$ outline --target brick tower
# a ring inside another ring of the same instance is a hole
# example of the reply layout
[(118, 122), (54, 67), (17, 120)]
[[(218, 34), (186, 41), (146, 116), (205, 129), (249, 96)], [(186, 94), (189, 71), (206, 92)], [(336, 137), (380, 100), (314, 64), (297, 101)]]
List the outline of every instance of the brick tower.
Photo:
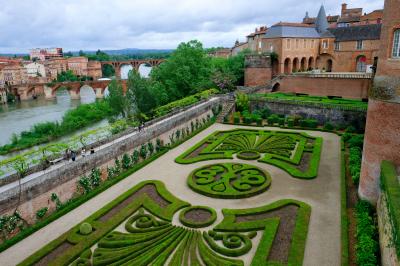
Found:
[(361, 174), (359, 190), (359, 196), (375, 204), (379, 195), (379, 188), (380, 166), (382, 160), (390, 160), (400, 167), (400, 0), (385, 0), (383, 22), (381, 34), (381, 41), (377, 71), (376, 75), (374, 79), (374, 84), (370, 91), (363, 154)]

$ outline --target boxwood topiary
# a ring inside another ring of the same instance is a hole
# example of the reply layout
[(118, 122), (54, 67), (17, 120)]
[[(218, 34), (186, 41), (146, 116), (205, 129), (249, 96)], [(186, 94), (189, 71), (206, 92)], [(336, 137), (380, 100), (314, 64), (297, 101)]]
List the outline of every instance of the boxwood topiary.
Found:
[(91, 234), (93, 229), (90, 223), (85, 222), (81, 224), (79, 228), (79, 233), (82, 235), (87, 235)]

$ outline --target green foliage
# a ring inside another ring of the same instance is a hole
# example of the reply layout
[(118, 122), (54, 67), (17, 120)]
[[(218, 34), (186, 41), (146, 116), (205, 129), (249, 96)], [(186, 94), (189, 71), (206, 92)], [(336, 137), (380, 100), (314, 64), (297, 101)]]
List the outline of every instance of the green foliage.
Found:
[(125, 118), (132, 112), (132, 108), (131, 104), (128, 99), (124, 94), (123, 88), (121, 83), (120, 82), (116, 80), (112, 80), (108, 86), (109, 93), (105, 99), (105, 100), (111, 108), (113, 115), (119, 116), (119, 115)]
[(99, 186), (100, 186), (101, 182), (101, 174), (99, 169), (97, 168), (93, 169), (92, 169), (91, 173), (88, 177), (86, 176), (81, 177), (78, 181), (78, 190), (80, 190), (84, 193), (82, 194), (87, 194)]
[(332, 131), (333, 129), (334, 131), (334, 127), (333, 124), (332, 124), (328, 122), (326, 122), (323, 128), (326, 130)]
[(143, 157), (141, 158), (146, 159), (147, 155), (147, 148), (145, 144), (142, 144), (140, 150), (140, 157)]
[[(257, 161), (271, 164), (281, 168), (286, 171), (294, 177), (308, 179), (317, 177), (322, 143), (322, 138), (312, 137), (304, 133), (290, 132), (268, 131), (237, 129), (236, 130), (215, 132), (182, 154), (175, 160), (177, 163), (186, 164), (207, 160), (220, 159), (232, 159), (233, 155), (248, 151), (262, 153), (265, 155)], [(309, 165), (306, 170), (302, 169), (303, 164)], [(313, 145), (306, 145), (307, 141), (312, 141)], [(190, 155), (195, 152), (197, 155)]]
[(318, 121), (315, 119), (304, 119), (299, 121), (301, 127), (310, 128), (317, 128), (318, 126)]
[(317, 96), (298, 95), (291, 93), (284, 93), (276, 92), (278, 93), (259, 94), (255, 94), (250, 96), (251, 99), (268, 99), (284, 101), (288, 101), (292, 104), (303, 104), (307, 103), (312, 105), (323, 106), (326, 108), (340, 108), (349, 109), (354, 108), (363, 110), (367, 110), (368, 103), (364, 102), (361, 100), (350, 99), (336, 98), (332, 98)]
[(134, 150), (132, 154), (132, 158), (131, 156), (132, 159), (131, 159), (134, 164), (137, 164), (139, 162), (140, 156), (139, 152), (136, 150)]
[(22, 131), (19, 137), (13, 136), (11, 144), (7, 144), (1, 147), (0, 148), (0, 154), (5, 154), (14, 151), (20, 150), (51, 141), (62, 136), (67, 135), (99, 121), (100, 121), (111, 114), (111, 110), (107, 102), (101, 101), (90, 104), (83, 104), (74, 109), (67, 111), (63, 117), (61, 123), (55, 122), (45, 122), (36, 124), (28, 131)]
[(48, 210), (48, 207), (44, 207), (40, 209), (36, 212), (36, 218), (38, 219), (42, 219), (46, 214)]
[(345, 130), (346, 132), (351, 133), (355, 133), (357, 131), (355, 127), (353, 126), (348, 126)]
[(357, 265), (378, 265), (378, 255), (379, 251), (378, 236), (378, 232), (376, 222), (374, 218), (374, 209), (369, 202), (365, 201), (359, 201), (356, 206), (356, 239), (357, 237), (356, 253)]
[(203, 90), (204, 88), (208, 88), (212, 86), (210, 77), (211, 77), (211, 60), (204, 51), (201, 43), (195, 40), (193, 40), (186, 43), (181, 43), (168, 59), (151, 72), (151, 77), (167, 94), (170, 100), (176, 100)]
[(125, 153), (122, 158), (122, 168), (126, 170), (127, 169), (130, 167), (131, 163), (130, 157), (129, 155)]
[(57, 74), (57, 81), (60, 82), (64, 82), (71, 81), (69, 82), (77, 81), (80, 79), (74, 74), (72, 70), (68, 70), (66, 71), (62, 71), (61, 73)]
[(249, 99), (247, 94), (241, 93), (237, 93), (236, 96), (236, 102), (235, 100), (236, 105), (236, 109), (238, 112), (249, 111), (250, 103)]
[(354, 184), (358, 185), (360, 177), (361, 165), (362, 155), (361, 150), (357, 147), (353, 147), (349, 149), (349, 167), (350, 173), (352, 177), (352, 180)]
[(276, 114), (271, 114), (267, 119), (267, 121), (269, 125), (273, 125), (279, 122), (279, 116)]
[(176, 108), (182, 108), (193, 104), (198, 102), (200, 100), (209, 98), (210, 96), (219, 92), (217, 89), (209, 89), (184, 98), (179, 100), (174, 101), (167, 104), (159, 107), (154, 110), (153, 112), (156, 117), (162, 116), (167, 114)]
[(128, 124), (126, 120), (121, 119), (119, 120), (118, 120), (113, 123), (112, 124), (110, 130), (113, 135), (122, 132), (128, 128)]
[(86, 222), (85, 222), (81, 224), (79, 228), (79, 233), (82, 235), (87, 235), (91, 234), (93, 229), (92, 228), (91, 224)]
[(267, 190), (270, 185), (271, 181), (269, 174), (262, 170), (253, 166), (245, 164), (238, 164), (226, 163), (224, 164), (216, 164), (204, 166), (193, 171), (187, 179), (188, 185), (191, 189), (199, 193), (210, 197), (221, 198), (234, 198), (234, 199), (254, 196)]
[(381, 174), (380, 178), (382, 191), (386, 197), (388, 212), (392, 229), (391, 231), (390, 244), (394, 246), (396, 250), (397, 256), (400, 259), (400, 185), (398, 179), (398, 174), (395, 166), (392, 162), (386, 161), (382, 161), (381, 166)]
[(109, 64), (106, 64), (102, 65), (102, 76), (108, 78), (115, 76), (115, 70), (113, 66)]
[(52, 202), (54, 202), (56, 205), (56, 210), (58, 210), (62, 209), (64, 205), (61, 201), (56, 193), (52, 193), (50, 198)]
[(23, 230), (25, 225), (24, 221), (18, 211), (15, 211), (13, 214), (9, 215), (5, 214), (5, 215), (0, 216), (0, 236), (3, 240), (3, 241), (7, 239), (14, 234), (14, 233), (16, 229)]

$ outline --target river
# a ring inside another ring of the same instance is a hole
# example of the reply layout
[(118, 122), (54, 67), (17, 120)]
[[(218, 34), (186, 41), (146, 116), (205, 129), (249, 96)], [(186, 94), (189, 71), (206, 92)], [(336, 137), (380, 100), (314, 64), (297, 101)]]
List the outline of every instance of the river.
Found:
[(57, 91), (55, 100), (48, 100), (41, 98), (34, 100), (8, 104), (4, 105), (0, 105), (0, 145), (8, 144), (13, 133), (19, 134), (23, 131), (29, 130), (33, 124), (48, 121), (60, 121), (66, 111), (75, 108), (82, 103), (90, 103), (96, 100), (94, 92), (89, 88), (82, 88), (81, 93), (81, 100), (71, 100), (68, 91), (62, 90)]

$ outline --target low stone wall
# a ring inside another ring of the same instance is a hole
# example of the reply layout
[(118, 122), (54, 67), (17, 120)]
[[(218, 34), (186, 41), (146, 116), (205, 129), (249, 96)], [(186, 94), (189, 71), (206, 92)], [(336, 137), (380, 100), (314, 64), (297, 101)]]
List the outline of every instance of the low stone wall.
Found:
[(397, 257), (396, 250), (391, 241), (392, 237), (392, 232), (393, 230), (389, 215), (389, 211), (387, 207), (387, 197), (386, 193), (382, 192), (378, 200), (377, 207), (378, 224), (379, 234), (379, 240), (381, 255), (381, 266), (398, 266), (399, 262)]
[[(45, 173), (22, 184), (21, 195), (21, 204), (19, 208), (21, 214), (25, 217), (33, 219), (35, 211), (46, 206), (52, 206), (50, 199), (51, 192), (57, 193), (62, 202), (72, 197), (76, 190), (76, 182), (79, 177), (89, 173), (93, 168), (100, 167), (104, 173), (107, 166), (114, 164), (114, 159), (121, 156), (125, 153), (132, 153), (134, 149), (147, 142), (155, 141), (157, 137), (165, 143), (169, 143), (169, 136), (178, 129), (190, 127), (190, 122), (198, 119), (202, 119), (212, 114), (211, 110), (214, 106), (218, 106), (223, 100), (223, 98), (212, 98), (193, 107), (187, 110), (168, 117), (163, 120), (155, 122), (151, 127), (147, 127), (146, 130), (122, 141), (116, 140), (110, 142), (109, 146), (105, 147), (97, 152), (79, 160), (73, 163), (69, 163), (58, 168)], [(8, 213), (12, 211), (18, 203), (19, 187), (15, 186), (0, 193), (0, 214)]]
[(303, 117), (317, 119), (320, 124), (323, 124), (329, 122), (335, 125), (342, 124), (352, 124), (359, 128), (365, 128), (366, 118), (366, 110), (357, 108), (342, 108), (335, 106), (326, 106), (309, 103), (297, 103), (290, 101), (285, 101), (272, 99), (259, 98), (255, 99), (251, 99), (250, 106), (252, 111), (266, 108), (269, 108), (273, 113), (285, 115), (300, 115)]

